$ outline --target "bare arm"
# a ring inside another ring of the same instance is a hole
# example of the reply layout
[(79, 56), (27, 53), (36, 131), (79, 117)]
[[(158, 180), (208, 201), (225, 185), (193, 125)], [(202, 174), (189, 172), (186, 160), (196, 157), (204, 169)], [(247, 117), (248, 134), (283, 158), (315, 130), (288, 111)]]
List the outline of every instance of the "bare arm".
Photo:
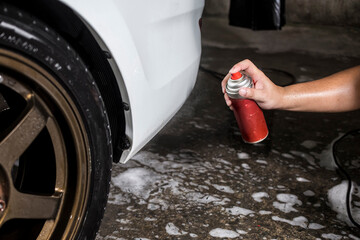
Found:
[(279, 104), (278, 109), (300, 111), (325, 112), (339, 112), (355, 110), (360, 108), (360, 65), (334, 74), (321, 79), (309, 82), (291, 85), (283, 88), (283, 99)]
[[(256, 87), (251, 89), (247, 88), (240, 89), (239, 93), (244, 97), (255, 100), (262, 109), (276, 109), (296, 111), (323, 112), (340, 112), (360, 109), (360, 66), (355, 67), (342, 71), (321, 79), (309, 82), (296, 84), (285, 87), (276, 86), (272, 81), (249, 60), (244, 60), (235, 65), (229, 72), (232, 73), (243, 70), (252, 77)], [(223, 91), (230, 74), (228, 74), (224, 79), (222, 83)], [(231, 103), (226, 93), (224, 95), (226, 102), (231, 109)]]

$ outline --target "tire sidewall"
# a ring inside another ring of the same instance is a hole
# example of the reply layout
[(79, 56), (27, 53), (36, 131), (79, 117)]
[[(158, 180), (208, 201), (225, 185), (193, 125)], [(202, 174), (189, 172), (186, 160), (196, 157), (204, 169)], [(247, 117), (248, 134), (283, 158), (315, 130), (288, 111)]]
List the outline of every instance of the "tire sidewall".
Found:
[[(55, 76), (61, 86), (65, 89), (72, 99), (76, 106), (87, 132), (88, 141), (90, 146), (91, 164), (90, 190), (83, 223), (80, 227), (76, 239), (93, 239), (100, 225), (101, 220), (103, 216), (108, 197), (110, 177), (110, 171), (112, 163), (112, 156), (111, 139), (109, 123), (104, 104), (100, 93), (97, 87), (96, 82), (80, 57), (58, 34), (45, 25), (31, 17), (11, 7), (0, 4), (0, 18), (2, 18), (2, 25), (0, 25), (0, 46), (17, 52), (41, 65)], [(25, 32), (20, 32), (13, 29), (4, 27), (3, 22), (17, 27)], [(23, 33), (29, 33), (29, 36)]]

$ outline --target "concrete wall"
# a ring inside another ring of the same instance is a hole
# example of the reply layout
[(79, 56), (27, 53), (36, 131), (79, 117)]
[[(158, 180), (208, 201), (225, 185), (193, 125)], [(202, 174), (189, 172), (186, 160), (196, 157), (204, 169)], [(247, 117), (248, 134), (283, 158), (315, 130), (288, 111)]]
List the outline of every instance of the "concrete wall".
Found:
[(202, 13), (206, 16), (219, 16), (226, 17), (228, 13), (230, 5), (230, 0), (205, 0), (205, 4), (204, 13)]
[[(332, 25), (360, 27), (360, 0), (286, 0), (286, 19), (288, 23), (300, 23), (313, 24)], [(220, 16), (227, 17), (230, 5), (230, 0), (205, 0), (205, 5), (204, 16)]]

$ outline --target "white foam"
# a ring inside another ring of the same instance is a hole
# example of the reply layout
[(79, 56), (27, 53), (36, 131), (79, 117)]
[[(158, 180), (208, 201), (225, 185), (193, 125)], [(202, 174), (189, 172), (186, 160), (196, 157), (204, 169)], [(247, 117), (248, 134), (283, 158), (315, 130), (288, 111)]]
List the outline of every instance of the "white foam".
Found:
[(269, 198), (269, 195), (265, 192), (256, 192), (258, 193), (254, 193), (253, 192), (252, 197), (256, 202), (261, 202), (263, 201), (262, 198)]
[(243, 235), (249, 233), (247, 232), (246, 231), (237, 229), (236, 232), (238, 232), (238, 233)]
[(156, 183), (160, 176), (154, 172), (150, 170), (143, 168), (131, 168), (122, 173), (117, 176), (112, 178), (112, 182), (115, 186), (119, 188), (124, 192), (131, 193), (140, 198), (147, 199), (149, 195)]
[(293, 155), (298, 156), (306, 160), (309, 164), (313, 166), (317, 166), (317, 164), (315, 162), (315, 158), (311, 155), (310, 154), (297, 151), (290, 151)]
[(338, 137), (331, 142), (331, 144), (326, 147), (320, 154), (312, 153), (314, 156), (320, 160), (320, 166), (321, 166), (329, 170), (333, 170), (337, 169), (337, 167), (334, 161), (333, 155), (332, 152), (332, 147), (335, 141), (336, 141), (343, 135), (339, 135)]
[(255, 213), (254, 212), (254, 211), (247, 209), (235, 206), (231, 208), (228, 208), (224, 209), (232, 215), (238, 216), (239, 215), (246, 215), (244, 216), (251, 214)]
[(263, 160), (256, 160), (256, 162), (262, 164), (267, 165), (268, 164), (267, 161)]
[[(346, 222), (349, 226), (353, 225), (349, 219), (347, 214), (346, 205), (346, 194), (348, 186), (348, 182), (346, 181), (342, 181), (342, 183), (335, 186), (331, 188), (328, 192), (328, 198), (331, 209), (337, 213), (337, 218), (342, 221)], [(356, 207), (352, 208), (352, 215), (355, 221), (360, 222), (360, 208)], [(356, 188), (356, 183), (353, 183), (353, 187), (351, 191), (351, 195), (353, 192), (355, 186)]]
[(188, 235), (193, 238), (197, 238), (199, 236), (197, 234), (191, 233)]
[(247, 153), (243, 152), (241, 153), (237, 153), (238, 158), (241, 159), (249, 159), (250, 157), (251, 156)]
[(283, 212), (288, 213), (294, 211), (292, 212), (297, 212), (297, 210), (293, 207), (294, 206), (287, 203), (280, 203), (276, 201), (274, 203), (273, 201), (273, 206)]
[(215, 159), (218, 161), (226, 165), (231, 165), (233, 164), (223, 159)]
[(132, 200), (126, 197), (121, 193), (117, 194), (114, 194), (110, 192), (109, 195), (108, 200), (109, 198), (108, 203), (116, 205), (122, 205), (129, 204), (131, 201)]
[(291, 154), (287, 153), (282, 153), (281, 156), (282, 156), (289, 159), (294, 159), (294, 158)]
[(209, 204), (208, 203), (221, 201), (221, 199), (215, 196), (207, 195), (205, 195), (201, 193), (195, 192), (190, 193), (186, 194), (186, 195), (188, 199), (198, 202), (199, 203)]
[(195, 121), (189, 121), (191, 122), (187, 122), (195, 127), (195, 128), (207, 130), (211, 130), (214, 129), (210, 127), (210, 125), (203, 123), (199, 123)]
[(220, 228), (215, 228), (217, 229), (212, 229), (209, 233), (212, 237), (225, 238), (235, 238), (239, 237), (239, 233), (238, 233), (234, 231)]
[(313, 191), (309, 190), (308, 190), (303, 193), (304, 195), (309, 197), (314, 196), (315, 196), (315, 193)]
[(118, 222), (122, 224), (127, 224), (131, 223), (131, 221), (127, 219), (116, 219), (116, 222)]
[(172, 223), (171, 222), (167, 224), (165, 228), (167, 233), (170, 235), (176, 236), (183, 235), (187, 234), (187, 232), (182, 231)]
[(103, 237), (98, 234), (97, 233), (95, 240), (127, 240), (123, 238), (119, 238), (114, 236), (109, 235), (105, 237)]
[(302, 216), (297, 217), (292, 220), (290, 220), (282, 218), (275, 216), (274, 216), (271, 218), (275, 221), (278, 221), (287, 223), (294, 226), (299, 226), (303, 228), (305, 228), (307, 227), (308, 219), (306, 217)]
[(214, 205), (224, 205), (228, 204), (231, 200), (229, 198), (225, 198), (220, 201), (218, 201), (214, 202)]
[(280, 193), (282, 194), (277, 194), (277, 198), (279, 201), (289, 203), (301, 205), (302, 203), (298, 198), (296, 195), (290, 194)]
[(310, 223), (308, 226), (309, 229), (318, 230), (324, 228), (326, 228), (322, 225), (317, 223)]
[(242, 163), (241, 165), (243, 168), (248, 170), (251, 169), (249, 165), (245, 163)]
[(356, 240), (360, 240), (360, 238), (355, 236), (351, 234), (349, 234), (349, 238)]
[(271, 211), (261, 210), (258, 212), (262, 215), (268, 215), (273, 213)]
[[(206, 168), (198, 164), (195, 155), (191, 150), (183, 149), (179, 155), (172, 154), (168, 155), (170, 161), (166, 158), (154, 153), (146, 151), (142, 151), (135, 155), (132, 159), (140, 163), (145, 166), (147, 166), (157, 172), (162, 173), (177, 172), (181, 172), (181, 170), (195, 169), (198, 171), (206, 170)], [(175, 162), (174, 159), (181, 159), (182, 161), (181, 163)]]
[[(96, 238), (96, 240), (126, 240), (126, 239), (121, 237), (119, 238), (115, 236), (110, 235), (103, 237), (102, 237), (99, 235), (97, 235)], [(145, 238), (140, 238), (146, 240), (148, 239)]]
[(320, 164), (321, 167), (323, 167), (328, 170), (334, 170), (337, 168), (334, 162), (332, 153), (330, 147), (327, 147), (327, 148), (320, 153), (321, 154), (313, 153), (312, 153), (316, 158), (320, 160), (319, 164)]
[(302, 177), (297, 177), (296, 180), (300, 182), (309, 182), (311, 181)]
[(155, 204), (149, 203), (147, 207), (147, 209), (154, 211), (160, 209), (160, 206)]
[(280, 152), (274, 149), (272, 149), (271, 152), (275, 154), (280, 154)]
[(273, 201), (273, 206), (283, 212), (288, 213), (293, 211), (296, 212), (298, 211), (292, 206), (297, 205), (302, 205), (302, 203), (298, 198), (297, 196), (290, 194), (277, 194), (277, 198), (280, 202), (275, 201), (274, 203)]
[[(183, 174), (182, 175), (183, 170), (194, 169), (198, 171), (207, 171), (207, 168), (212, 167), (211, 163), (202, 162), (201, 165), (196, 162), (191, 164), (187, 163), (175, 163), (170, 161), (166, 161), (166, 158), (150, 152), (143, 151), (136, 155), (133, 159), (136, 164), (117, 176), (112, 178), (112, 182), (115, 186), (120, 188), (124, 193), (121, 195), (112, 196), (111, 200), (115, 203), (116, 201), (120, 204), (125, 204), (125, 201), (131, 200), (127, 194), (130, 193), (140, 198), (140, 202), (147, 199), (151, 198), (148, 204), (148, 209), (153, 210), (159, 209), (166, 210), (170, 205), (164, 200), (158, 199), (151, 197), (166, 191), (168, 191), (182, 199), (193, 202), (197, 204), (207, 204), (211, 203), (215, 205), (224, 205), (231, 200), (214, 195), (210, 195), (206, 192), (202, 191), (210, 189), (204, 185), (199, 185), (193, 182), (188, 182), (189, 179)], [(194, 157), (192, 151), (183, 149), (180, 155), (171, 154), (167, 156), (173, 159), (183, 159), (179, 156), (185, 157), (190, 160)], [(230, 187), (217, 185), (219, 189), (229, 193), (234, 192)], [(143, 168), (138, 167), (140, 164), (147, 166)], [(168, 174), (175, 172), (177, 173), (170, 176), (170, 180)], [(184, 187), (189, 185), (191, 188)], [(114, 196), (118, 198), (113, 200)]]
[(219, 185), (215, 184), (212, 184), (213, 187), (219, 191), (227, 193), (232, 193), (230, 194), (234, 193), (234, 190), (230, 189), (232, 188), (228, 186)]
[(311, 149), (315, 147), (316, 147), (317, 143), (318, 142), (310, 140), (306, 140), (299, 145), (301, 145), (309, 149)]
[(333, 233), (329, 233), (327, 234), (323, 234), (320, 236), (326, 239), (337, 240), (339, 240), (343, 238), (343, 236), (334, 234)]
[(155, 206), (158, 206), (158, 208), (162, 208), (160, 209), (164, 211), (168, 209), (169, 209), (169, 205), (168, 202), (162, 199), (156, 197), (151, 199), (150, 198), (149, 205), (152, 204)]

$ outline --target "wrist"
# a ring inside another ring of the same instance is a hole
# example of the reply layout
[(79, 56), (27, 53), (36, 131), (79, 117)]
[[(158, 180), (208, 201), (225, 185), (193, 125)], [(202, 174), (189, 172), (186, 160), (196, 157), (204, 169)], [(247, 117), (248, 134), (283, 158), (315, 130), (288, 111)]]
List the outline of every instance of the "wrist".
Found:
[(286, 87), (276, 86), (277, 88), (277, 92), (276, 90), (277, 97), (273, 107), (275, 109), (281, 110), (285, 110), (287, 109), (287, 105), (286, 96), (287, 89)]

